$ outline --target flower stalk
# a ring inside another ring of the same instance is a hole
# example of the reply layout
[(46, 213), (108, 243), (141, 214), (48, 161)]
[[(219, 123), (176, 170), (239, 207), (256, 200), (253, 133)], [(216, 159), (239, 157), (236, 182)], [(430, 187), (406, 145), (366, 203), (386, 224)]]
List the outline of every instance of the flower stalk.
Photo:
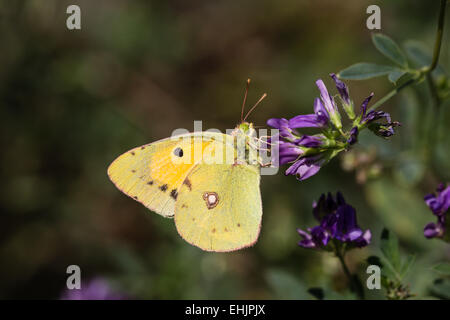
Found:
[(344, 253), (340, 250), (336, 250), (335, 254), (336, 256), (339, 260), (343, 270), (346, 275), (351, 287), (351, 290), (356, 293), (359, 299), (363, 299), (365, 298), (364, 294), (364, 290), (362, 289), (361, 284), (357, 276), (352, 274), (349, 269), (345, 261), (345, 251)]

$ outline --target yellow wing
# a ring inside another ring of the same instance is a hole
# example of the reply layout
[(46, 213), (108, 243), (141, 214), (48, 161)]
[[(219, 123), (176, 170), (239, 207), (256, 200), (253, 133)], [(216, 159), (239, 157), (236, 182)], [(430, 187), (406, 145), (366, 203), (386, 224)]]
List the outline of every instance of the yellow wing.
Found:
[(198, 164), (188, 175), (179, 190), (175, 210), (175, 224), (180, 235), (189, 243), (207, 251), (225, 252), (237, 250), (253, 245), (259, 236), (262, 216), (262, 207), (259, 186), (260, 178), (259, 167), (246, 164), (229, 165), (225, 164)]
[(166, 217), (173, 217), (179, 188), (192, 168), (204, 158), (207, 152), (209, 156), (217, 150), (219, 145), (222, 146), (226, 143), (231, 144), (230, 137), (224, 134), (205, 132), (175, 136), (135, 148), (119, 156), (108, 168), (108, 174), (111, 180), (116, 186), (120, 190), (153, 211)]

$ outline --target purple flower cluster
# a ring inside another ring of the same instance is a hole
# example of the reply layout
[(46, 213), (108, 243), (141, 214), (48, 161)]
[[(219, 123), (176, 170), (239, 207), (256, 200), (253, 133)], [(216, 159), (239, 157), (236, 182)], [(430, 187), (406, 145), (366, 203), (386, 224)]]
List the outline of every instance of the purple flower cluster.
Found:
[[(319, 225), (305, 230), (297, 229), (297, 231), (303, 239), (297, 244), (305, 248), (321, 248), (327, 250), (333, 250), (339, 243), (346, 244), (346, 249), (357, 247), (363, 247), (369, 244), (371, 239), (371, 234), (370, 230), (363, 231), (357, 224), (356, 217), (356, 211), (352, 206), (348, 205), (340, 192), (337, 192), (336, 199), (329, 192), (327, 196), (323, 193), (318, 201), (313, 203), (313, 215), (319, 221)], [(334, 247), (329, 244), (333, 243)]]
[[(360, 115), (356, 118), (353, 108), (353, 103), (350, 98), (348, 88), (345, 83), (338, 79), (335, 74), (330, 74), (336, 85), (341, 103), (346, 113), (353, 124), (348, 133), (342, 130), (341, 116), (334, 98), (329, 93), (324, 83), (320, 78), (316, 83), (321, 97), (314, 100), (314, 113), (296, 116), (288, 120), (284, 118), (273, 118), (268, 120), (266, 124), (279, 130), (279, 137), (273, 137), (272, 141), (279, 140), (279, 158), (273, 161), (281, 165), (291, 163), (290, 167), (285, 171), (286, 175), (294, 175), (300, 180), (305, 180), (318, 172), (320, 168), (340, 152), (347, 149), (351, 145), (357, 142), (359, 132), (366, 127), (383, 137), (388, 137), (394, 134), (394, 127), (400, 123), (391, 121), (390, 115), (382, 111), (367, 111), (367, 106), (374, 93), (362, 102)], [(321, 133), (314, 135), (301, 135), (295, 130), (302, 128), (320, 128)], [(376, 122), (385, 118), (385, 123)]]
[(450, 207), (450, 186), (445, 187), (444, 184), (440, 184), (437, 189), (437, 193), (428, 194), (424, 199), (426, 203), (433, 213), (433, 214), (437, 216), (437, 223), (429, 223), (425, 226), (424, 230), (424, 234), (426, 238), (432, 238), (436, 237), (440, 238), (444, 238), (446, 226), (446, 214)]

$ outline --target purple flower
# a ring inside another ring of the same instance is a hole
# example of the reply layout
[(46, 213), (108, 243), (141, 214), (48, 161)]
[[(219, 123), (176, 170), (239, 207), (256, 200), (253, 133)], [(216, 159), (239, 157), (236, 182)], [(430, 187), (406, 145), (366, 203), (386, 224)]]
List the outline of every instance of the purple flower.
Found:
[(337, 129), (341, 129), (342, 125), (340, 115), (336, 104), (333, 98), (328, 92), (328, 91), (324, 83), (321, 79), (320, 79), (316, 81), (316, 84), (320, 92), (320, 98), (323, 105), (328, 114), (331, 121)]
[(349, 139), (348, 137), (347, 142), (351, 145), (356, 143), (357, 142), (358, 132), (359, 134), (358, 126), (357, 128), (356, 126), (352, 128), (349, 133)]
[[(279, 129), (279, 137), (284, 140), (279, 143), (279, 159), (277, 153), (272, 153), (272, 161), (273, 165), (290, 163), (292, 165), (285, 171), (286, 175), (294, 175), (299, 180), (304, 180), (316, 174), (322, 166), (329, 162), (332, 158), (341, 152), (349, 149), (349, 147), (357, 142), (359, 133), (363, 129), (367, 127), (380, 136), (388, 137), (394, 134), (394, 127), (400, 125), (398, 122), (392, 122), (389, 114), (381, 111), (373, 111), (367, 112), (367, 106), (372, 97), (373, 93), (362, 102), (360, 116), (356, 119), (353, 107), (353, 102), (349, 95), (349, 90), (346, 84), (337, 78), (335, 74), (331, 72), (330, 77), (334, 80), (342, 105), (353, 125), (347, 130), (342, 129), (341, 116), (335, 101), (328, 91), (324, 83), (320, 78), (316, 82), (321, 97), (314, 99), (314, 114), (298, 115), (288, 120), (284, 118), (271, 118), (266, 122), (270, 126)], [(321, 130), (320, 134), (306, 135), (298, 133), (299, 128), (317, 128)], [(387, 121), (377, 121), (383, 119)]]
[(309, 156), (305, 156), (301, 158), (293, 164), (286, 170), (285, 175), (292, 175), (296, 176), (299, 181), (305, 180), (312, 176), (316, 174), (320, 169), (329, 159), (326, 158), (327, 153), (321, 153)]
[(293, 129), (302, 128), (306, 128), (317, 127), (319, 128), (327, 126), (329, 119), (327, 112), (320, 100), (316, 97), (314, 104), (314, 114), (300, 115), (294, 117), (289, 120), (282, 118), (272, 118), (267, 121), (267, 124), (272, 127), (276, 128), (280, 130), (280, 136), (284, 138), (292, 138)]
[(333, 98), (328, 92), (328, 91), (324, 83), (321, 79), (316, 80), (316, 84), (319, 90), (320, 94), (320, 98), (327, 111), (330, 115), (338, 112), (338, 110)]
[[(315, 242), (313, 241), (312, 237), (309, 233), (302, 230), (301, 229), (297, 229), (297, 231), (303, 239), (298, 242), (298, 246), (299, 245), (305, 248), (315, 248), (316, 246)], [(308, 231), (310, 231), (309, 228)]]
[(312, 228), (308, 228), (306, 232), (298, 228), (297, 231), (302, 238), (298, 245), (307, 248), (321, 248), (327, 250), (332, 250), (333, 248), (328, 246), (330, 242), (334, 242), (336, 247), (337, 243), (346, 243), (348, 249), (356, 247), (360, 248), (368, 245), (371, 240), (371, 234), (370, 230), (363, 231), (357, 224), (356, 217), (356, 212), (354, 208), (346, 203), (341, 193), (338, 192), (335, 200), (330, 192), (326, 197), (323, 193), (318, 201), (313, 203), (313, 213), (315, 217), (319, 222), (319, 225)]
[(361, 105), (361, 116), (362, 120), (366, 115), (367, 109), (368, 104), (374, 95), (373, 91), (363, 102)]
[(337, 192), (336, 198), (336, 202), (334, 199), (331, 193), (328, 193), (328, 195), (322, 194), (317, 202), (315, 200), (313, 203), (313, 214), (315, 218), (319, 221), (320, 221), (326, 216), (336, 211), (338, 206), (346, 204), (345, 200), (340, 192)]
[(267, 124), (279, 130), (280, 131), (279, 135), (283, 138), (287, 138), (288, 139), (293, 138), (292, 131), (292, 130), (289, 126), (289, 121), (283, 118), (272, 118), (267, 121)]
[(358, 239), (355, 239), (354, 244), (356, 247), (361, 248), (367, 246), (369, 243), (370, 245), (371, 237), (371, 232), (368, 228)]
[(395, 121), (396, 122), (389, 123), (384, 125), (379, 123), (373, 123), (369, 124), (368, 128), (377, 135), (383, 137), (387, 138), (390, 137), (395, 134), (395, 132), (394, 128), (401, 125), (399, 122)]
[(289, 163), (297, 160), (304, 152), (301, 148), (298, 147), (298, 145), (288, 142), (282, 141), (280, 140), (278, 144), (279, 148), (279, 164), (281, 165)]
[(349, 92), (348, 88), (345, 83), (338, 79), (336, 75), (333, 73), (330, 74), (331, 77), (334, 81), (336, 85), (336, 87), (342, 100), (344, 104), (349, 105), (353, 104), (352, 103), (350, 99)]
[(438, 219), (438, 223), (428, 223), (424, 228), (424, 236), (429, 239), (431, 238), (438, 237), (443, 237), (445, 229), (445, 222), (440, 216)]
[(295, 144), (298, 145), (311, 148), (316, 148), (321, 147), (324, 143), (325, 137), (322, 135), (311, 136), (309, 135), (303, 135), (301, 138), (294, 141)]
[[(400, 123), (396, 121), (392, 122), (390, 114), (383, 111), (378, 111), (372, 110), (367, 113), (367, 106), (369, 102), (373, 96), (372, 92), (371, 95), (364, 100), (361, 106), (360, 125), (366, 126), (373, 132), (377, 135), (383, 137), (389, 137), (395, 134), (394, 128), (401, 125)], [(376, 122), (374, 121), (385, 119), (385, 123)]]
[[(329, 122), (328, 112), (323, 105), (320, 99), (316, 98), (314, 104), (314, 114), (303, 115), (299, 115), (289, 120), (282, 118), (273, 118), (268, 120), (267, 124), (280, 130), (280, 137), (287, 141), (280, 140), (278, 143), (279, 151), (279, 159), (272, 159), (272, 163), (277, 163), (281, 165), (294, 162), (286, 171), (286, 175), (295, 175), (300, 180), (304, 180), (316, 174), (320, 169), (320, 167), (330, 159), (328, 150), (320, 150), (318, 149), (326, 144), (327, 139), (323, 134), (298, 136), (294, 129), (309, 127), (318, 127), (323, 128), (327, 126)], [(310, 153), (307, 157), (305, 153), (310, 148), (318, 150)]]
[(445, 235), (447, 212), (450, 206), (450, 186), (445, 187), (442, 183), (438, 187), (435, 193), (429, 194), (424, 197), (425, 202), (431, 210), (433, 214), (437, 216), (437, 223), (430, 223), (425, 226), (424, 230), (424, 234), (426, 238), (432, 238), (436, 237), (440, 238), (444, 238)]
[(437, 190), (437, 194), (428, 194), (428, 195), (424, 197), (424, 199), (426, 203), (435, 215), (439, 216), (445, 214), (449, 208), (450, 206), (450, 187), (445, 187), (443, 183), (442, 183), (438, 186)]
[(363, 232), (357, 225), (356, 220), (356, 212), (354, 208), (349, 205), (343, 205), (339, 206), (336, 212), (336, 216), (338, 217), (337, 222), (337, 229), (338, 231), (336, 235), (336, 239), (344, 242), (349, 241), (354, 241), (362, 236)]
[(99, 278), (95, 278), (89, 282), (81, 284), (81, 289), (66, 289), (63, 293), (61, 297), (62, 300), (122, 300), (126, 299), (124, 295), (113, 290), (106, 280)]

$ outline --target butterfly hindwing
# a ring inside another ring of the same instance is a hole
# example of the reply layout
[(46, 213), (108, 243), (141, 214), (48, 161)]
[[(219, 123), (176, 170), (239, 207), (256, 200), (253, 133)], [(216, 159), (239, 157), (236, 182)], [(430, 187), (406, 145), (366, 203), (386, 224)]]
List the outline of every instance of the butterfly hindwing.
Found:
[(258, 167), (246, 164), (197, 164), (187, 176), (179, 190), (175, 210), (175, 224), (180, 235), (188, 242), (204, 250), (222, 252), (232, 251), (253, 245), (256, 241), (259, 234), (262, 216), (262, 207), (259, 187), (260, 175)]

